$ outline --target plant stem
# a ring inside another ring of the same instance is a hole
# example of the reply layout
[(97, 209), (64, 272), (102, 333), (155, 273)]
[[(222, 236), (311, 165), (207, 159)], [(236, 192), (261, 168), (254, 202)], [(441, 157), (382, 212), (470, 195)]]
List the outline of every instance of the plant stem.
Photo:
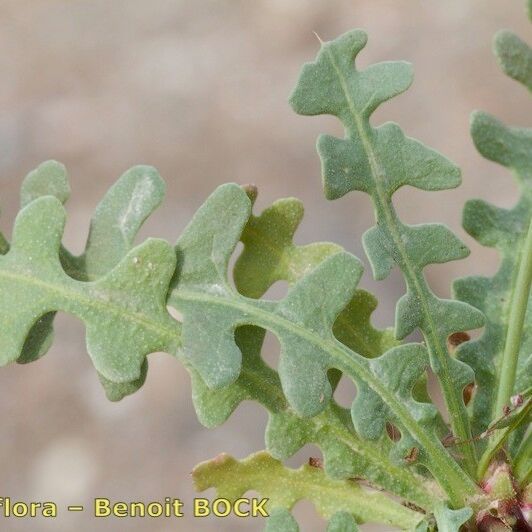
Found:
[(532, 402), (529, 401), (526, 406), (519, 415), (515, 418), (515, 422), (504, 428), (496, 431), (491, 437), (487, 448), (479, 464), (479, 478), (483, 477), (490, 463), (492, 458), (504, 444), (513, 431), (525, 420), (529, 417), (532, 406)]
[[(493, 415), (495, 420), (503, 413), (504, 409), (509, 403), (514, 390), (517, 366), (521, 344), (524, 324), (532, 280), (532, 220), (531, 220), (519, 262), (517, 276), (509, 307), (508, 331), (503, 354), (499, 368), (500, 374), (496, 400)], [(478, 478), (483, 477), (494, 454), (500, 446), (499, 438), (496, 434), (490, 441), (480, 461), (478, 468)]]
[(527, 307), (532, 279), (532, 220), (529, 225), (528, 231), (520, 260), (516, 283), (513, 292), (510, 307), (508, 332), (500, 368), (500, 376), (494, 413), (496, 417), (502, 414), (504, 407), (508, 404), (513, 393), (518, 359)]

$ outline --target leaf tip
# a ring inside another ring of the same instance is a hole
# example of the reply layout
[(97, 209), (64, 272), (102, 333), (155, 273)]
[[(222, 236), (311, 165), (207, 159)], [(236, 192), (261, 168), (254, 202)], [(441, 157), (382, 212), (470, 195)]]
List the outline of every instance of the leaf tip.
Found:
[(57, 161), (53, 160), (49, 160), (42, 163), (35, 169), (30, 172), (25, 178), (22, 184), (20, 201), (22, 207), (26, 206), (30, 202), (42, 196), (53, 196), (59, 200), (63, 204), (67, 201), (70, 195), (70, 187), (68, 181), (66, 167)]

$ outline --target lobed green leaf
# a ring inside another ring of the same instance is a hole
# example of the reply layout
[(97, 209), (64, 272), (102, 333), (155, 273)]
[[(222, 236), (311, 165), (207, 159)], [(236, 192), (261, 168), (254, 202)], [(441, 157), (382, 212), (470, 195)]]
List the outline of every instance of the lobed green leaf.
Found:
[(261, 496), (268, 499), (267, 510), (271, 515), (266, 530), (298, 530), (297, 525), (288, 512), (299, 500), (306, 499), (311, 501), (321, 515), (330, 520), (328, 531), (342, 530), (357, 531), (356, 522), (376, 522), (407, 529), (413, 529), (424, 519), (424, 515), (407, 508), (378, 492), (371, 493), (359, 486), (356, 482), (348, 480), (333, 480), (327, 477), (320, 468), (304, 466), (296, 470), (288, 469), (265, 452), (259, 452), (240, 462), (225, 454), (219, 456), (211, 461), (200, 464), (193, 470), (193, 477), (196, 489), (202, 491), (214, 486), (219, 497), (235, 500), (250, 490), (258, 491)]
[(146, 354), (158, 350), (173, 350), (179, 335), (177, 324), (167, 314), (165, 306), (166, 291), (175, 266), (175, 258), (172, 249), (162, 241), (152, 240), (133, 250), (133, 239), (142, 222), (163, 197), (164, 185), (156, 172), (150, 167), (135, 167), (122, 176), (99, 206), (93, 220), (86, 250), (82, 257), (73, 257), (60, 245), (65, 215), (60, 203), (67, 201), (70, 191), (64, 167), (53, 160), (41, 165), (27, 176), (21, 188), (21, 203), (24, 207), (17, 218), (12, 246), (1, 259), (0, 283), (14, 298), (4, 298), (1, 311), (6, 324), (1, 355), (3, 364), (16, 360), (21, 363), (31, 362), (46, 353), (52, 343), (55, 309), (71, 312), (85, 321), (87, 328), (87, 345), (108, 396), (116, 400), (136, 390), (144, 381), (147, 369)]
[[(242, 371), (234, 384), (218, 389), (209, 389), (196, 371), (190, 368), (193, 384), (193, 399), (200, 421), (207, 426), (215, 426), (223, 422), (243, 400), (256, 400), (269, 411), (269, 420), (266, 432), (267, 450), (279, 459), (287, 459), (307, 443), (317, 444), (323, 451), (325, 472), (334, 478), (364, 477), (376, 485), (414, 501), (420, 506), (430, 508), (433, 501), (419, 478), (391, 462), (387, 456), (391, 444), (386, 436), (376, 445), (360, 439), (354, 431), (348, 410), (340, 407), (332, 401), (320, 415), (304, 419), (290, 408), (284, 396), (278, 374), (262, 362), (261, 355), (264, 332), (256, 327), (244, 326), (236, 330), (235, 340), (242, 353)], [(240, 293), (249, 297), (260, 297), (276, 280), (285, 280), (292, 284), (319, 264), (328, 256), (342, 251), (339, 246), (325, 243), (296, 246), (293, 242), (293, 237), (303, 213), (301, 203), (293, 198), (276, 201), (259, 216), (252, 215), (248, 221), (241, 238), (245, 248), (235, 264), (235, 284)], [(376, 306), (376, 299), (365, 291), (357, 290), (353, 298), (337, 319), (333, 327), (334, 334), (343, 343), (367, 357), (378, 356), (396, 343), (389, 330), (381, 331), (371, 326), (370, 317)], [(338, 379), (329, 373), (329, 379), (333, 388)]]
[[(368, 193), (373, 200), (377, 222), (364, 236), (364, 246), (376, 279), (384, 279), (396, 264), (404, 273), (407, 289), (396, 308), (396, 337), (403, 338), (418, 327), (422, 331), (426, 341), (432, 369), (438, 376), (450, 416), (453, 430), (463, 442), (468, 442), (471, 436), (466, 409), (462, 397), (462, 390), (475, 379), (471, 367), (449, 356), (446, 346), (447, 337), (453, 332), (481, 327), (483, 323), (483, 315), (470, 305), (438, 298), (427, 284), (422, 270), (429, 264), (445, 262), (465, 257), (469, 250), (446, 226), (435, 224), (412, 226), (401, 223), (396, 214), (391, 199), (397, 188), (407, 185), (426, 190), (438, 190), (455, 187), (460, 183), (460, 170), (444, 157), (415, 140), (406, 137), (396, 124), (388, 123), (375, 128), (369, 123), (370, 116), (379, 105), (407, 89), (412, 81), (412, 71), (409, 64), (402, 62), (383, 62), (359, 71), (354, 66), (354, 60), (365, 45), (368, 37), (362, 30), (353, 30), (330, 42), (323, 43), (315, 61), (304, 66), (290, 100), (291, 105), (297, 113), (305, 115), (331, 114), (339, 118), (345, 127), (345, 139), (322, 135), (318, 140), (318, 150), (322, 165), (322, 176), (326, 197), (334, 199), (354, 190)], [(476, 459), (471, 443), (463, 443), (461, 448), (468, 470), (474, 472)]]
[[(427, 466), (455, 496), (469, 489), (466, 478), (456, 464), (433, 436), (439, 426), (436, 415), (426, 416), (429, 405), (412, 400), (406, 403), (404, 391), (413, 386), (409, 372), (391, 371), (385, 385), (381, 375), (374, 373), (365, 358), (347, 348), (334, 337), (332, 327), (340, 311), (349, 303), (361, 272), (359, 261), (345, 252), (335, 253), (324, 260), (290, 288), (285, 298), (277, 302), (246, 298), (233, 289), (227, 278), (227, 265), (250, 213), (250, 203), (244, 191), (235, 185), (226, 185), (218, 189), (199, 210), (176, 245), (180, 264), (172, 286), (168, 302), (183, 314), (183, 355), (188, 365), (192, 365), (208, 388), (222, 388), (235, 382), (241, 373), (243, 356), (235, 341), (235, 331), (243, 325), (251, 325), (272, 331), (279, 338), (281, 345), (279, 375), (283, 391), (291, 407), (302, 417), (316, 416), (326, 408), (332, 393), (328, 372), (332, 368), (340, 370), (356, 381), (357, 386), (367, 386), (377, 393), (388, 407), (385, 411), (389, 421), (397, 424), (406, 436), (409, 432), (420, 449), (420, 462)], [(448, 482), (454, 474), (461, 480), (451, 487)], [(383, 405), (374, 401), (372, 407), (380, 411)], [(441, 461), (427, 459), (429, 455), (438, 455)], [(233, 405), (241, 397), (239, 392), (233, 398)], [(419, 349), (415, 345), (404, 349)], [(400, 461), (406, 464), (404, 455)], [(405, 436), (404, 442), (411, 441)]]
[[(63, 267), (70, 276), (81, 281), (95, 280), (107, 273), (120, 262), (134, 246), (135, 237), (143, 222), (161, 202), (164, 196), (165, 184), (155, 169), (147, 166), (137, 166), (124, 173), (108, 192), (97, 208), (92, 220), (89, 235), (84, 253), (78, 257), (74, 257), (61, 246), (60, 256)], [(70, 188), (65, 167), (55, 161), (47, 161), (28, 174), (21, 187), (21, 206), (26, 206), (34, 200), (44, 196), (54, 196), (62, 203), (66, 203), (70, 195)], [(48, 351), (53, 341), (53, 322), (55, 315), (52, 311), (39, 319), (29, 333), (18, 362), (27, 363), (38, 359)], [(147, 370), (147, 360), (144, 360), (139, 378), (129, 383), (116, 383), (98, 374), (108, 398), (116, 401), (136, 391), (145, 381)]]
[(87, 349), (97, 369), (104, 377), (115, 382), (128, 382), (139, 378), (143, 361), (146, 355), (154, 351), (172, 350), (179, 333), (178, 327), (166, 311), (165, 302), (167, 287), (175, 268), (175, 257), (170, 246), (162, 240), (152, 239), (134, 249), (110, 272), (97, 281), (86, 283), (74, 280), (65, 273), (59, 259), (59, 249), (65, 221), (64, 209), (56, 198), (48, 196), (35, 200), (22, 210), (16, 220), (12, 245), (8, 253), (0, 257), (0, 291), (11, 296), (0, 301), (0, 320), (3, 326), (0, 332), (0, 363), (4, 365), (19, 358), (27, 337), (36, 321), (48, 313), (61, 310), (74, 314), (85, 322), (87, 333)]

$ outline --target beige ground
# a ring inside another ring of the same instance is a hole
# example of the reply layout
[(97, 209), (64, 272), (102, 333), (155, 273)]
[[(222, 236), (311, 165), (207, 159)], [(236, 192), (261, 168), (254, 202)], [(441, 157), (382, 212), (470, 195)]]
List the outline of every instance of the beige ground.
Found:
[[(142, 233), (175, 239), (206, 195), (224, 181), (254, 182), (260, 189), (260, 209), (279, 196), (295, 195), (305, 201), (308, 213), (297, 241), (335, 240), (361, 257), (360, 235), (370, 225), (371, 211), (367, 198), (356, 194), (332, 204), (323, 199), (314, 144), (318, 131), (339, 132), (336, 122), (329, 118), (302, 118), (293, 114), (286, 102), (302, 61), (312, 59), (318, 47), (313, 30), (326, 40), (354, 26), (369, 29), (370, 43), (360, 64), (389, 59), (407, 59), (415, 64), (416, 81), (410, 92), (379, 110), (374, 120), (398, 120), (407, 132), (444, 152), (464, 168), (464, 185), (458, 190), (433, 194), (403, 189), (395, 199), (406, 221), (446, 221), (472, 246), (471, 259), (428, 270), (437, 293), (447, 294), (450, 280), (459, 273), (494, 272), (496, 254), (482, 250), (460, 230), (460, 213), (464, 200), (476, 194), (508, 207), (517, 195), (508, 174), (478, 157), (468, 136), (468, 115), (473, 108), (483, 108), (514, 124), (531, 124), (531, 108), (524, 89), (501, 75), (490, 53), (491, 34), (499, 27), (512, 27), (530, 38), (521, 0), (217, 0), (125, 0), (105, 1), (1, 0), (0, 5), (0, 182), (3, 231), (9, 235), (22, 176), (44, 159), (55, 158), (69, 166), (73, 190), (65, 242), (78, 252), (85, 238), (91, 211), (106, 189), (123, 170), (136, 163), (154, 164), (168, 182), (168, 201)], [(247, 404), (223, 427), (209, 432), (198, 424), (192, 411), (188, 378), (182, 367), (165, 355), (153, 355), (149, 380), (142, 392), (118, 405), (105, 400), (84, 350), (83, 327), (71, 317), (59, 316), (55, 346), (46, 358), (30, 367), (11, 367), (0, 370), (0, 496), (87, 504), (93, 496), (150, 500), (170, 495), (189, 500), (193, 497), (189, 475), (192, 465), (223, 450), (240, 457), (263, 447), (264, 411)], [(125, 521), (95, 522), (86, 515), (63, 516), (54, 521), (1, 521), (0, 528), (9, 532), (72, 531), (214, 531), (261, 530), (259, 521)], [(394, 302), (403, 290), (399, 275), (377, 286), (366, 273), (363, 284), (378, 293), (383, 301), (376, 320), (383, 325), (392, 318)], [(296, 508), (306, 532), (324, 529), (307, 503)], [(317, 451), (307, 449), (293, 460), (296, 465)]]

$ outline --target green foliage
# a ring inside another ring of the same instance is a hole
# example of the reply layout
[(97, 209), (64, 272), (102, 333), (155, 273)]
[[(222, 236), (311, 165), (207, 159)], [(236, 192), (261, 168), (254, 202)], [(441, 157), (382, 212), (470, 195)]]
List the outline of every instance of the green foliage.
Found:
[(53, 311), (62, 310), (72, 313), (84, 321), (87, 329), (87, 349), (98, 371), (106, 378), (118, 383), (132, 381), (139, 378), (144, 357), (150, 352), (170, 349), (175, 340), (177, 328), (170, 318), (165, 307), (165, 297), (168, 284), (175, 268), (175, 257), (169, 245), (162, 240), (150, 240), (131, 251), (114, 269), (97, 281), (85, 283), (74, 280), (64, 272), (59, 259), (59, 247), (65, 220), (64, 209), (56, 198), (48, 196), (35, 200), (22, 210), (16, 220), (12, 245), (8, 253), (0, 257), (0, 291), (11, 296), (0, 301), (0, 320), (3, 326), (0, 332), (0, 363), (4, 365), (19, 358), (27, 336), (37, 319)]
[[(247, 297), (259, 298), (277, 281), (286, 281), (292, 285), (327, 257), (342, 250), (339, 246), (329, 243), (316, 243), (297, 247), (293, 242), (293, 237), (303, 216), (303, 206), (298, 200), (290, 198), (277, 201), (258, 216), (251, 215), (241, 237), (245, 248), (235, 264), (234, 279), (238, 291)], [(372, 358), (381, 354), (398, 343), (394, 338), (392, 330), (379, 331), (370, 324), (370, 317), (377, 305), (376, 299), (365, 290), (356, 290), (350, 302), (340, 313), (333, 326), (333, 332), (337, 339), (350, 348), (365, 357)]]
[(354, 531), (358, 530), (355, 520), (363, 522), (372, 521), (412, 530), (424, 519), (423, 515), (387, 498), (383, 494), (376, 492), (370, 494), (352, 480), (332, 480), (319, 468), (307, 465), (295, 470), (287, 468), (264, 452), (259, 452), (240, 462), (227, 455), (221, 455), (211, 461), (198, 465), (193, 472), (193, 478), (197, 489), (204, 490), (210, 487), (216, 487), (218, 496), (234, 501), (251, 489), (258, 491), (262, 497), (268, 499), (267, 510), (276, 526), (270, 525), (273, 531), (295, 530), (293, 519), (288, 513), (278, 511), (281, 509), (290, 510), (299, 500), (304, 499), (312, 501), (318, 512), (329, 520), (329, 531), (337, 530)]
[[(532, 320), (530, 286), (532, 274), (532, 129), (506, 126), (487, 113), (479, 112), (472, 114), (471, 135), (479, 152), (486, 158), (511, 170), (521, 193), (518, 202), (510, 209), (499, 208), (482, 200), (467, 201), (462, 222), (466, 231), (483, 245), (496, 248), (501, 258), (501, 265), (493, 278), (476, 276), (460, 279), (453, 284), (456, 298), (474, 305), (486, 315), (486, 327), (479, 339), (460, 345), (457, 356), (473, 368), (476, 378), (476, 393), (471, 406), (473, 427), (477, 434), (487, 429), (489, 422), (501, 416), (512, 396), (532, 386)], [(516, 36), (507, 31), (497, 33), (494, 42), (494, 50), (503, 71), (532, 90), (532, 50)], [(492, 455), (503, 443), (498, 434), (485, 451), (479, 467), (480, 476), (484, 475)], [(480, 440), (482, 449), (485, 440)]]
[[(349, 303), (362, 270), (359, 260), (342, 251), (328, 257), (292, 286), (285, 298), (278, 302), (250, 299), (239, 294), (230, 284), (227, 277), (229, 259), (250, 214), (250, 202), (243, 190), (235, 185), (225, 185), (216, 190), (196, 214), (176, 246), (179, 265), (168, 300), (183, 316), (182, 341), (185, 360), (192, 365), (209, 388), (221, 388), (236, 381), (242, 369), (242, 354), (235, 341), (234, 330), (243, 325), (251, 325), (272, 331), (280, 339), (281, 351), (278, 371), (283, 391), (290, 405), (301, 417), (316, 416), (327, 407), (332, 394), (332, 388), (327, 372), (331, 367), (340, 370), (356, 382), (366, 399), (353, 402), (352, 416), (355, 428), (365, 432), (364, 436), (374, 440), (383, 438), (385, 420), (398, 425), (404, 434), (392, 451), (392, 458), (406, 465), (405, 458), (413, 447), (419, 450), (419, 462), (432, 471), (455, 502), (477, 490), (439, 442), (430, 435), (439, 427), (436, 409), (427, 403), (419, 402), (412, 397), (412, 388), (425, 370), (428, 361), (421, 356), (421, 346), (413, 344), (392, 349), (384, 357), (370, 362), (338, 341), (333, 335), (332, 326), (341, 310)], [(363, 409), (364, 416), (377, 419), (380, 423), (369, 430), (359, 414)], [(417, 357), (406, 356), (406, 351), (419, 353)]]
[[(480, 152), (489, 158), (512, 168), (516, 177), (522, 182), (521, 188), (523, 192), (517, 204), (512, 209), (505, 209), (491, 205), (482, 200), (472, 200), (466, 203), (463, 221), (465, 230), (483, 245), (497, 248), (501, 256), (501, 266), (493, 278), (475, 276), (454, 281), (454, 293), (457, 298), (467, 301), (483, 311), (487, 319), (483, 335), (477, 340), (466, 343), (459, 347), (458, 356), (475, 370), (477, 390), (473, 402), (473, 420), (476, 433), (483, 432), (493, 412), (496, 393), (496, 374), (497, 360), (502, 356), (508, 327), (509, 311), (512, 304), (512, 291), (514, 278), (527, 229), (527, 223), (532, 213), (532, 193), (530, 169), (532, 162), (532, 130), (508, 128), (492, 117), (484, 113), (475, 113), (472, 122), (472, 136)], [(520, 364), (524, 373), (532, 347), (530, 331), (526, 330), (521, 349)]]
[[(296, 112), (306, 115), (333, 114), (345, 125), (345, 138), (322, 135), (318, 140), (325, 193), (332, 200), (354, 191), (366, 192), (372, 199), (377, 222), (362, 238), (376, 280), (385, 279), (396, 265), (404, 275), (407, 290), (397, 303), (394, 329), (376, 329), (371, 320), (377, 299), (358, 287), (363, 263), (337, 245), (323, 242), (297, 246), (293, 238), (304, 213), (301, 203), (291, 198), (279, 200), (258, 215), (251, 213), (257, 190), (232, 184), (220, 186), (203, 204), (174, 246), (155, 238), (135, 246), (138, 229), (164, 198), (164, 184), (154, 168), (139, 165), (124, 173), (96, 208), (84, 252), (76, 257), (61, 245), (70, 188), (63, 165), (46, 162), (28, 175), (21, 188), (21, 210), (16, 220), (11, 244), (0, 234), (0, 364), (37, 362), (53, 344), (53, 323), (56, 311), (69, 312), (85, 323), (88, 350), (108, 398), (116, 401), (138, 390), (147, 378), (149, 353), (163, 350), (181, 361), (191, 375), (193, 401), (199, 419), (207, 428), (221, 425), (244, 400), (259, 402), (267, 411), (266, 450), (239, 461), (224, 455), (199, 465), (193, 473), (197, 489), (216, 488), (219, 495), (233, 500), (254, 489), (269, 499), (266, 531), (298, 531), (291, 509), (301, 499), (309, 499), (328, 521), (328, 532), (357, 532), (359, 523), (375, 522), (415, 531), (457, 532), (483, 515), (500, 522), (501, 502), (489, 488), (498, 460), (507, 460), (515, 479), (512, 503), (526, 505), (531, 473), (532, 439), (530, 434), (532, 325), (529, 306), (532, 277), (532, 130), (506, 126), (486, 113), (475, 113), (470, 132), (481, 155), (510, 169), (518, 181), (521, 197), (512, 209), (501, 209), (478, 199), (465, 204), (464, 229), (482, 244), (498, 249), (502, 264), (493, 278), (470, 277), (454, 282), (454, 300), (439, 299), (427, 284), (423, 270), (429, 265), (464, 258), (470, 251), (447, 227), (439, 224), (406, 225), (399, 220), (391, 198), (404, 185), (437, 192), (460, 184), (460, 170), (440, 154), (404, 134), (397, 124), (370, 125), (371, 115), (382, 103), (406, 90), (412, 81), (412, 68), (405, 62), (385, 62), (358, 71), (353, 62), (368, 40), (364, 31), (355, 30), (321, 46), (316, 61), (305, 65), (290, 101)], [(526, 44), (507, 30), (496, 35), (494, 49), (504, 73), (532, 89), (532, 52)], [(294, 470), (281, 463), (310, 443), (318, 446), (324, 458)], [(451, 427), (447, 426), (426, 391), (427, 370), (437, 375)], [(350, 408), (341, 407), (332, 397), (341, 379), (353, 381), (357, 392)], [(276, 335), (282, 351), (275, 370), (263, 361), (266, 331)], [(486, 325), (481, 335), (450, 352), (447, 345), (449, 335)], [(262, 297), (278, 280), (288, 283), (287, 294), (276, 302)], [(424, 343), (403, 342), (417, 328), (423, 333)], [(463, 391), (474, 382), (474, 397), (466, 409)], [(239, 242), (244, 244), (231, 275), (230, 263)], [(168, 306), (180, 313), (182, 323), (170, 316)]]
[[(89, 234), (84, 253), (79, 257), (72, 256), (68, 251), (61, 247), (60, 256), (63, 267), (70, 276), (81, 281), (94, 281), (111, 271), (133, 248), (136, 235), (144, 221), (160, 203), (164, 196), (165, 184), (155, 169), (145, 166), (137, 166), (123, 174), (98, 206), (91, 222)], [(21, 187), (21, 206), (23, 207), (42, 196), (53, 196), (64, 204), (71, 195), (65, 168), (55, 161), (49, 161), (28, 174)], [(21, 354), (17, 361), (21, 363), (27, 363), (37, 359), (47, 352), (52, 343), (53, 335), (52, 325), (55, 313), (51, 312), (41, 317), (30, 331)], [(118, 400), (135, 391), (144, 383), (147, 371), (147, 359), (141, 367), (140, 377), (130, 382), (113, 382), (100, 373), (99, 377), (109, 399)], [(114, 356), (121, 357), (120, 350)]]
[[(207, 388), (197, 372), (192, 370), (193, 397), (200, 422), (210, 427), (222, 424), (243, 400), (256, 400), (269, 411), (269, 420), (266, 432), (266, 442), (269, 452), (279, 459), (287, 459), (307, 443), (313, 443), (319, 446), (324, 456), (325, 469), (332, 478), (345, 478), (361, 476), (397, 495), (409, 494), (409, 498), (421, 507), (430, 508), (435, 503), (423, 486), (420, 478), (390, 461), (387, 456), (388, 446), (385, 437), (378, 447), (357, 437), (348, 411), (332, 401), (320, 415), (304, 419), (291, 409), (285, 399), (278, 374), (264, 363), (260, 357), (264, 335), (258, 328), (248, 326), (237, 329), (236, 342), (242, 354), (242, 369), (236, 382), (219, 390)], [(340, 252), (340, 247), (327, 244), (314, 244), (297, 248), (291, 241), (302, 215), (302, 206), (295, 200), (280, 200), (257, 217), (251, 216), (243, 232), (244, 250), (235, 267), (235, 284), (243, 295), (260, 297), (275, 280), (286, 280), (293, 283), (323, 260), (325, 256)], [(388, 331), (379, 331), (370, 324), (370, 316), (375, 307), (375, 299), (366, 292), (357, 289), (352, 300), (335, 321), (334, 333), (346, 345), (372, 358), (396, 344)], [(247, 276), (244, 269), (248, 267), (255, 273), (254, 277)], [(267, 256), (259, 252), (260, 244), (268, 250)], [(269, 273), (276, 267), (278, 272), (274, 277)], [(277, 266), (282, 256), (283, 268)], [(264, 285), (263, 278), (269, 279), (269, 283)], [(309, 253), (304, 250), (314, 250), (318, 253)], [(254, 244), (250, 245), (252, 234)], [(332, 381), (333, 387), (338, 378)]]
[(472, 515), (472, 510), (469, 508), (463, 508), (459, 510), (451, 510), (443, 505), (435, 509), (435, 519), (438, 525), (438, 532), (454, 532), (460, 529), (461, 525), (466, 523)]
[[(464, 258), (469, 251), (447, 227), (438, 224), (406, 225), (398, 219), (391, 199), (394, 192), (402, 186), (409, 185), (425, 190), (440, 190), (457, 186), (461, 180), (458, 168), (436, 152), (405, 136), (396, 124), (387, 123), (374, 129), (370, 124), (370, 117), (380, 104), (407, 89), (412, 81), (412, 72), (409, 64), (402, 62), (390, 62), (373, 65), (362, 71), (356, 70), (352, 62), (367, 43), (367, 36), (363, 31), (353, 30), (331, 42), (323, 44), (315, 62), (305, 65), (290, 100), (295, 112), (306, 115), (331, 114), (342, 120), (346, 134), (343, 140), (325, 134), (318, 139), (318, 149), (322, 162), (322, 171), (325, 194), (331, 200), (354, 190), (368, 193), (372, 198), (378, 224), (365, 233), (363, 242), (376, 279), (385, 279), (395, 263), (404, 274), (407, 290), (396, 306), (396, 336), (402, 339), (418, 327), (423, 332), (433, 370), (438, 376), (449, 412), (454, 433), (461, 441), (468, 442), (472, 437), (461, 391), (475, 379), (471, 368), (448, 355), (446, 345), (447, 337), (454, 332), (481, 327), (484, 318), (475, 308), (460, 302), (439, 299), (428, 287), (422, 272), (426, 265)], [(472, 444), (464, 443), (461, 448), (468, 470), (473, 471), (476, 461)]]
[(498, 32), (494, 41), (494, 49), (500, 65), (504, 72), (509, 76), (525, 85), (530, 90), (532, 90), (532, 52), (529, 46), (516, 35), (509, 31), (505, 30)]

